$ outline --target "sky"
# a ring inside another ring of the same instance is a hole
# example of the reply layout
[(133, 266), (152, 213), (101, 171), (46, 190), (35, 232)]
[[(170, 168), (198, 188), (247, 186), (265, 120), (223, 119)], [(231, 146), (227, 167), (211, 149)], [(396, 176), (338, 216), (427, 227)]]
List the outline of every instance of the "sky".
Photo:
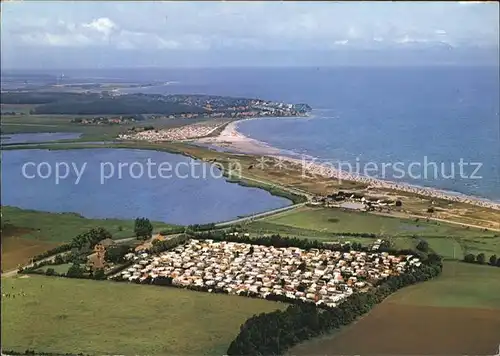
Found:
[(497, 2), (296, 2), (159, 2), (53, 1), (19, 1), (15, 2), (2, 2), (1, 44), (2, 48), (2, 67), (24, 67), (72, 65), (81, 67), (138, 65), (145, 66), (180, 66), (184, 64), (205, 65), (230, 65), (258, 63), (290, 63), (290, 58), (296, 58), (302, 65), (320, 60), (314, 54), (323, 53), (322, 61), (327, 63), (338, 53), (348, 59), (347, 53), (365, 51), (377, 52), (383, 62), (384, 53), (390, 53), (391, 58), (400, 51), (433, 50), (490, 54), (498, 51), (499, 33), (499, 6)]

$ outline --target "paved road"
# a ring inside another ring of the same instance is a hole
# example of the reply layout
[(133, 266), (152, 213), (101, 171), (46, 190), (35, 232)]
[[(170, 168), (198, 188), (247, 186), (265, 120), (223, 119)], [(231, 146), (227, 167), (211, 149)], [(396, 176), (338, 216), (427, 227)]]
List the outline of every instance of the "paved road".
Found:
[(230, 221), (218, 223), (214, 225), (217, 227), (221, 227), (230, 226), (230, 225), (244, 222), (262, 218), (290, 210), (292, 210), (306, 205), (308, 203), (300, 203), (276, 209), (261, 213), (254, 214), (247, 217), (238, 218)]
[(314, 195), (303, 190), (296, 188), (286, 186), (270, 182), (244, 176), (240, 177), (244, 180), (250, 181), (264, 185), (275, 187), (276, 187), (282, 190), (287, 191), (293, 194), (305, 196), (309, 201)]

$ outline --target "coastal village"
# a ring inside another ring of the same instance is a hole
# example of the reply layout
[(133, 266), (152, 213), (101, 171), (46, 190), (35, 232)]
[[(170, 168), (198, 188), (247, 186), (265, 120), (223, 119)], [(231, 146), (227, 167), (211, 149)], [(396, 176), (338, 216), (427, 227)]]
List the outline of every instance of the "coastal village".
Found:
[(234, 118), (239, 118), (265, 116), (303, 116), (312, 109), (306, 104), (291, 104), (280, 102), (268, 101), (257, 99), (238, 98), (221, 96), (199, 95), (173, 95), (171, 96), (166, 96), (166, 101), (193, 107), (203, 108), (204, 112), (200, 113), (182, 113), (177, 116), (169, 116), (169, 118), (179, 117), (184, 118), (206, 117), (213, 118), (227, 117)]
[(397, 207), (402, 205), (401, 200), (393, 200), (386, 197), (378, 197), (366, 195), (360, 192), (338, 191), (326, 196), (319, 196), (313, 197), (309, 205), (314, 206), (321, 206), (329, 208), (342, 208), (351, 210), (366, 211), (390, 211), (391, 207)]
[(210, 292), (221, 292), (238, 295), (248, 295), (268, 299), (278, 296), (291, 300), (298, 300), (332, 307), (336, 306), (355, 292), (362, 292), (389, 276), (398, 275), (419, 267), (421, 263), (419, 258), (411, 255), (395, 256), (385, 252), (375, 251), (382, 241), (378, 241), (370, 252), (354, 251), (345, 252), (322, 249), (314, 249), (304, 250), (296, 247), (280, 248), (234, 242), (190, 239), (183, 245), (157, 255), (152, 255), (146, 252), (130, 253), (125, 257), (135, 262), (132, 266), (119, 274), (113, 279), (140, 282), (161, 277), (172, 278), (172, 285), (182, 287), (193, 287)]
[[(134, 115), (106, 117), (97, 116), (92, 118), (76, 118), (71, 121), (74, 123), (88, 125), (101, 125), (124, 124), (150, 119), (154, 120), (159, 119), (215, 119), (220, 118), (237, 119), (257, 117), (284, 117), (305, 116), (312, 109), (306, 104), (291, 104), (280, 102), (267, 101), (256, 99), (238, 98), (218, 96), (200, 95), (149, 95), (149, 100), (155, 100), (167, 105), (175, 105), (176, 112), (171, 114), (165, 115), (158, 114), (152, 115)], [(109, 95), (112, 96), (119, 96), (119, 94)]]
[(104, 117), (100, 116), (89, 118), (75, 118), (70, 121), (73, 123), (85, 125), (116, 125), (132, 123), (143, 120), (142, 115), (131, 115), (125, 116), (119, 115), (121, 116)]

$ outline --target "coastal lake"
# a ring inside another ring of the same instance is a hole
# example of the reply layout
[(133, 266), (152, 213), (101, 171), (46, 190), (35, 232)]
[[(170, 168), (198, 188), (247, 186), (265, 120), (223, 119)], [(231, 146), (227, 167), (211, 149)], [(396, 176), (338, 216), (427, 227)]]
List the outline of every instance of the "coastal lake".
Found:
[(287, 199), (273, 196), (266, 191), (256, 188), (245, 187), (232, 183), (228, 183), (219, 170), (209, 164), (193, 160), (184, 156), (155, 151), (128, 149), (104, 149), (47, 150), (34, 149), (26, 150), (1, 151), (2, 165), (2, 205), (8, 205), (22, 208), (53, 212), (74, 212), (90, 218), (110, 218), (133, 219), (140, 217), (177, 224), (189, 224), (219, 222), (287, 206), (292, 203)]

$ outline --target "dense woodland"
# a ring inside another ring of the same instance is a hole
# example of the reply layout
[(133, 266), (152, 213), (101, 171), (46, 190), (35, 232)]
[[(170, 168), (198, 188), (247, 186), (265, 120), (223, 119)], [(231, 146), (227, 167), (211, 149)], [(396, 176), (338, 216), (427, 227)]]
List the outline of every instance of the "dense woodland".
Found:
[(1, 104), (36, 104), (37, 106), (31, 110), (31, 114), (55, 114), (78, 115), (121, 115), (152, 114), (173, 115), (177, 114), (194, 113), (200, 114), (208, 112), (201, 107), (188, 105), (168, 100), (162, 100), (161, 96), (153, 95), (144, 95), (136, 94), (113, 96), (104, 94), (88, 93), (44, 92), (8, 92), (2, 93)]
[[(139, 93), (118, 95), (112, 92), (104, 91), (100, 93), (49, 92), (31, 91), (11, 91), (2, 93), (1, 104), (26, 104), (37, 105), (31, 110), (31, 114), (97, 115), (128, 115), (145, 114), (174, 115), (186, 114), (197, 115), (220, 113), (233, 114), (241, 112), (252, 111), (258, 112), (272, 108), (282, 110), (282, 104), (261, 101), (257, 99), (239, 98), (219, 96), (177, 94), (173, 95), (145, 94)], [(306, 113), (312, 109), (306, 104), (297, 104), (290, 107), (287, 112)]]

